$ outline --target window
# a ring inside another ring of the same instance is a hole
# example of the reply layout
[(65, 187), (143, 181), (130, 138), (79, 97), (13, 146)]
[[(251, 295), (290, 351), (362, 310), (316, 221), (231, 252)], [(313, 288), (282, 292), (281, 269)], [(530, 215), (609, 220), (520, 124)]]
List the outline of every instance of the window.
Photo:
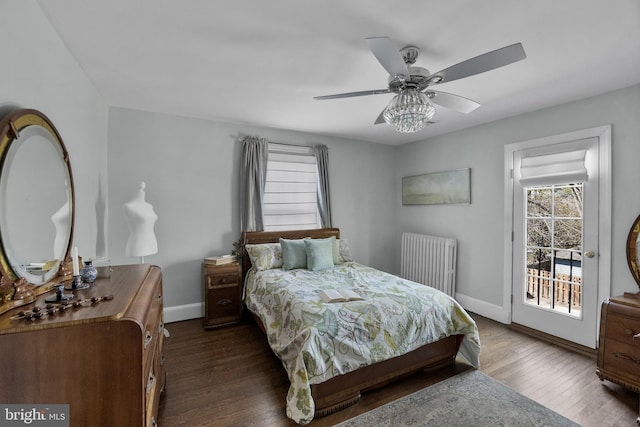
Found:
[(268, 147), (267, 174), (263, 204), (264, 226), (264, 231), (272, 231), (298, 229), (311, 229), (320, 228), (321, 225), (317, 202), (317, 163), (312, 147), (302, 146), (295, 146), (273, 143), (269, 143)]
[(526, 304), (542, 307), (580, 317), (582, 305), (581, 294), (583, 222), (583, 208), (582, 204), (583, 182), (574, 184), (552, 185), (525, 187), (526, 197), (525, 217), (526, 289)]

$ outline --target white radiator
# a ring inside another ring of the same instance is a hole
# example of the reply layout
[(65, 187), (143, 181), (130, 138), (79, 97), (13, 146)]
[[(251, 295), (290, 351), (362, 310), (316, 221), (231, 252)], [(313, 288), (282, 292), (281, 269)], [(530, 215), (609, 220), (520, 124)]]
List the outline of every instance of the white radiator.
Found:
[(401, 277), (416, 282), (441, 290), (450, 296), (455, 298), (455, 285), (457, 246), (457, 239), (412, 233), (403, 233), (401, 251)]

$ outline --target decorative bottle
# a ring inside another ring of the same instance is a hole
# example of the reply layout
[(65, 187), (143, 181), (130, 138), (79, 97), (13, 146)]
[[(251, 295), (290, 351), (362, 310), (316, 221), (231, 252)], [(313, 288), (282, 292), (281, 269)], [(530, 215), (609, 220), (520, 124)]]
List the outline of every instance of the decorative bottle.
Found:
[(82, 278), (83, 282), (87, 283), (91, 283), (94, 282), (97, 277), (97, 268), (92, 265), (92, 261), (85, 261), (80, 273)]

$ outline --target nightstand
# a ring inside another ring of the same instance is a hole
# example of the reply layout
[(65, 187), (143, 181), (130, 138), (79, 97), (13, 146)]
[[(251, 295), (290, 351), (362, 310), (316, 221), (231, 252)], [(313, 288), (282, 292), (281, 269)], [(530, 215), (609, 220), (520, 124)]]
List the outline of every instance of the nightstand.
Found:
[(205, 315), (203, 321), (203, 325), (205, 329), (215, 328), (230, 325), (239, 322), (242, 316), (242, 275), (240, 263), (236, 262), (219, 265), (210, 265), (204, 262), (202, 266), (205, 308)]

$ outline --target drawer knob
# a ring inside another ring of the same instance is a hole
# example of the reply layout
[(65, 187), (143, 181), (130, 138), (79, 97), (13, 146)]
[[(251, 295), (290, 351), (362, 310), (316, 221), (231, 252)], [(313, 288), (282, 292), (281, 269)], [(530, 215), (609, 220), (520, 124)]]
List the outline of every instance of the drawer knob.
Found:
[(148, 347), (151, 342), (153, 337), (151, 333), (147, 330), (145, 333), (144, 348), (145, 349)]
[(146, 387), (146, 394), (149, 395), (152, 389), (155, 382), (155, 375), (152, 373), (150, 373)]
[(230, 304), (233, 302), (229, 299), (222, 299), (217, 302), (218, 305), (225, 306)]

